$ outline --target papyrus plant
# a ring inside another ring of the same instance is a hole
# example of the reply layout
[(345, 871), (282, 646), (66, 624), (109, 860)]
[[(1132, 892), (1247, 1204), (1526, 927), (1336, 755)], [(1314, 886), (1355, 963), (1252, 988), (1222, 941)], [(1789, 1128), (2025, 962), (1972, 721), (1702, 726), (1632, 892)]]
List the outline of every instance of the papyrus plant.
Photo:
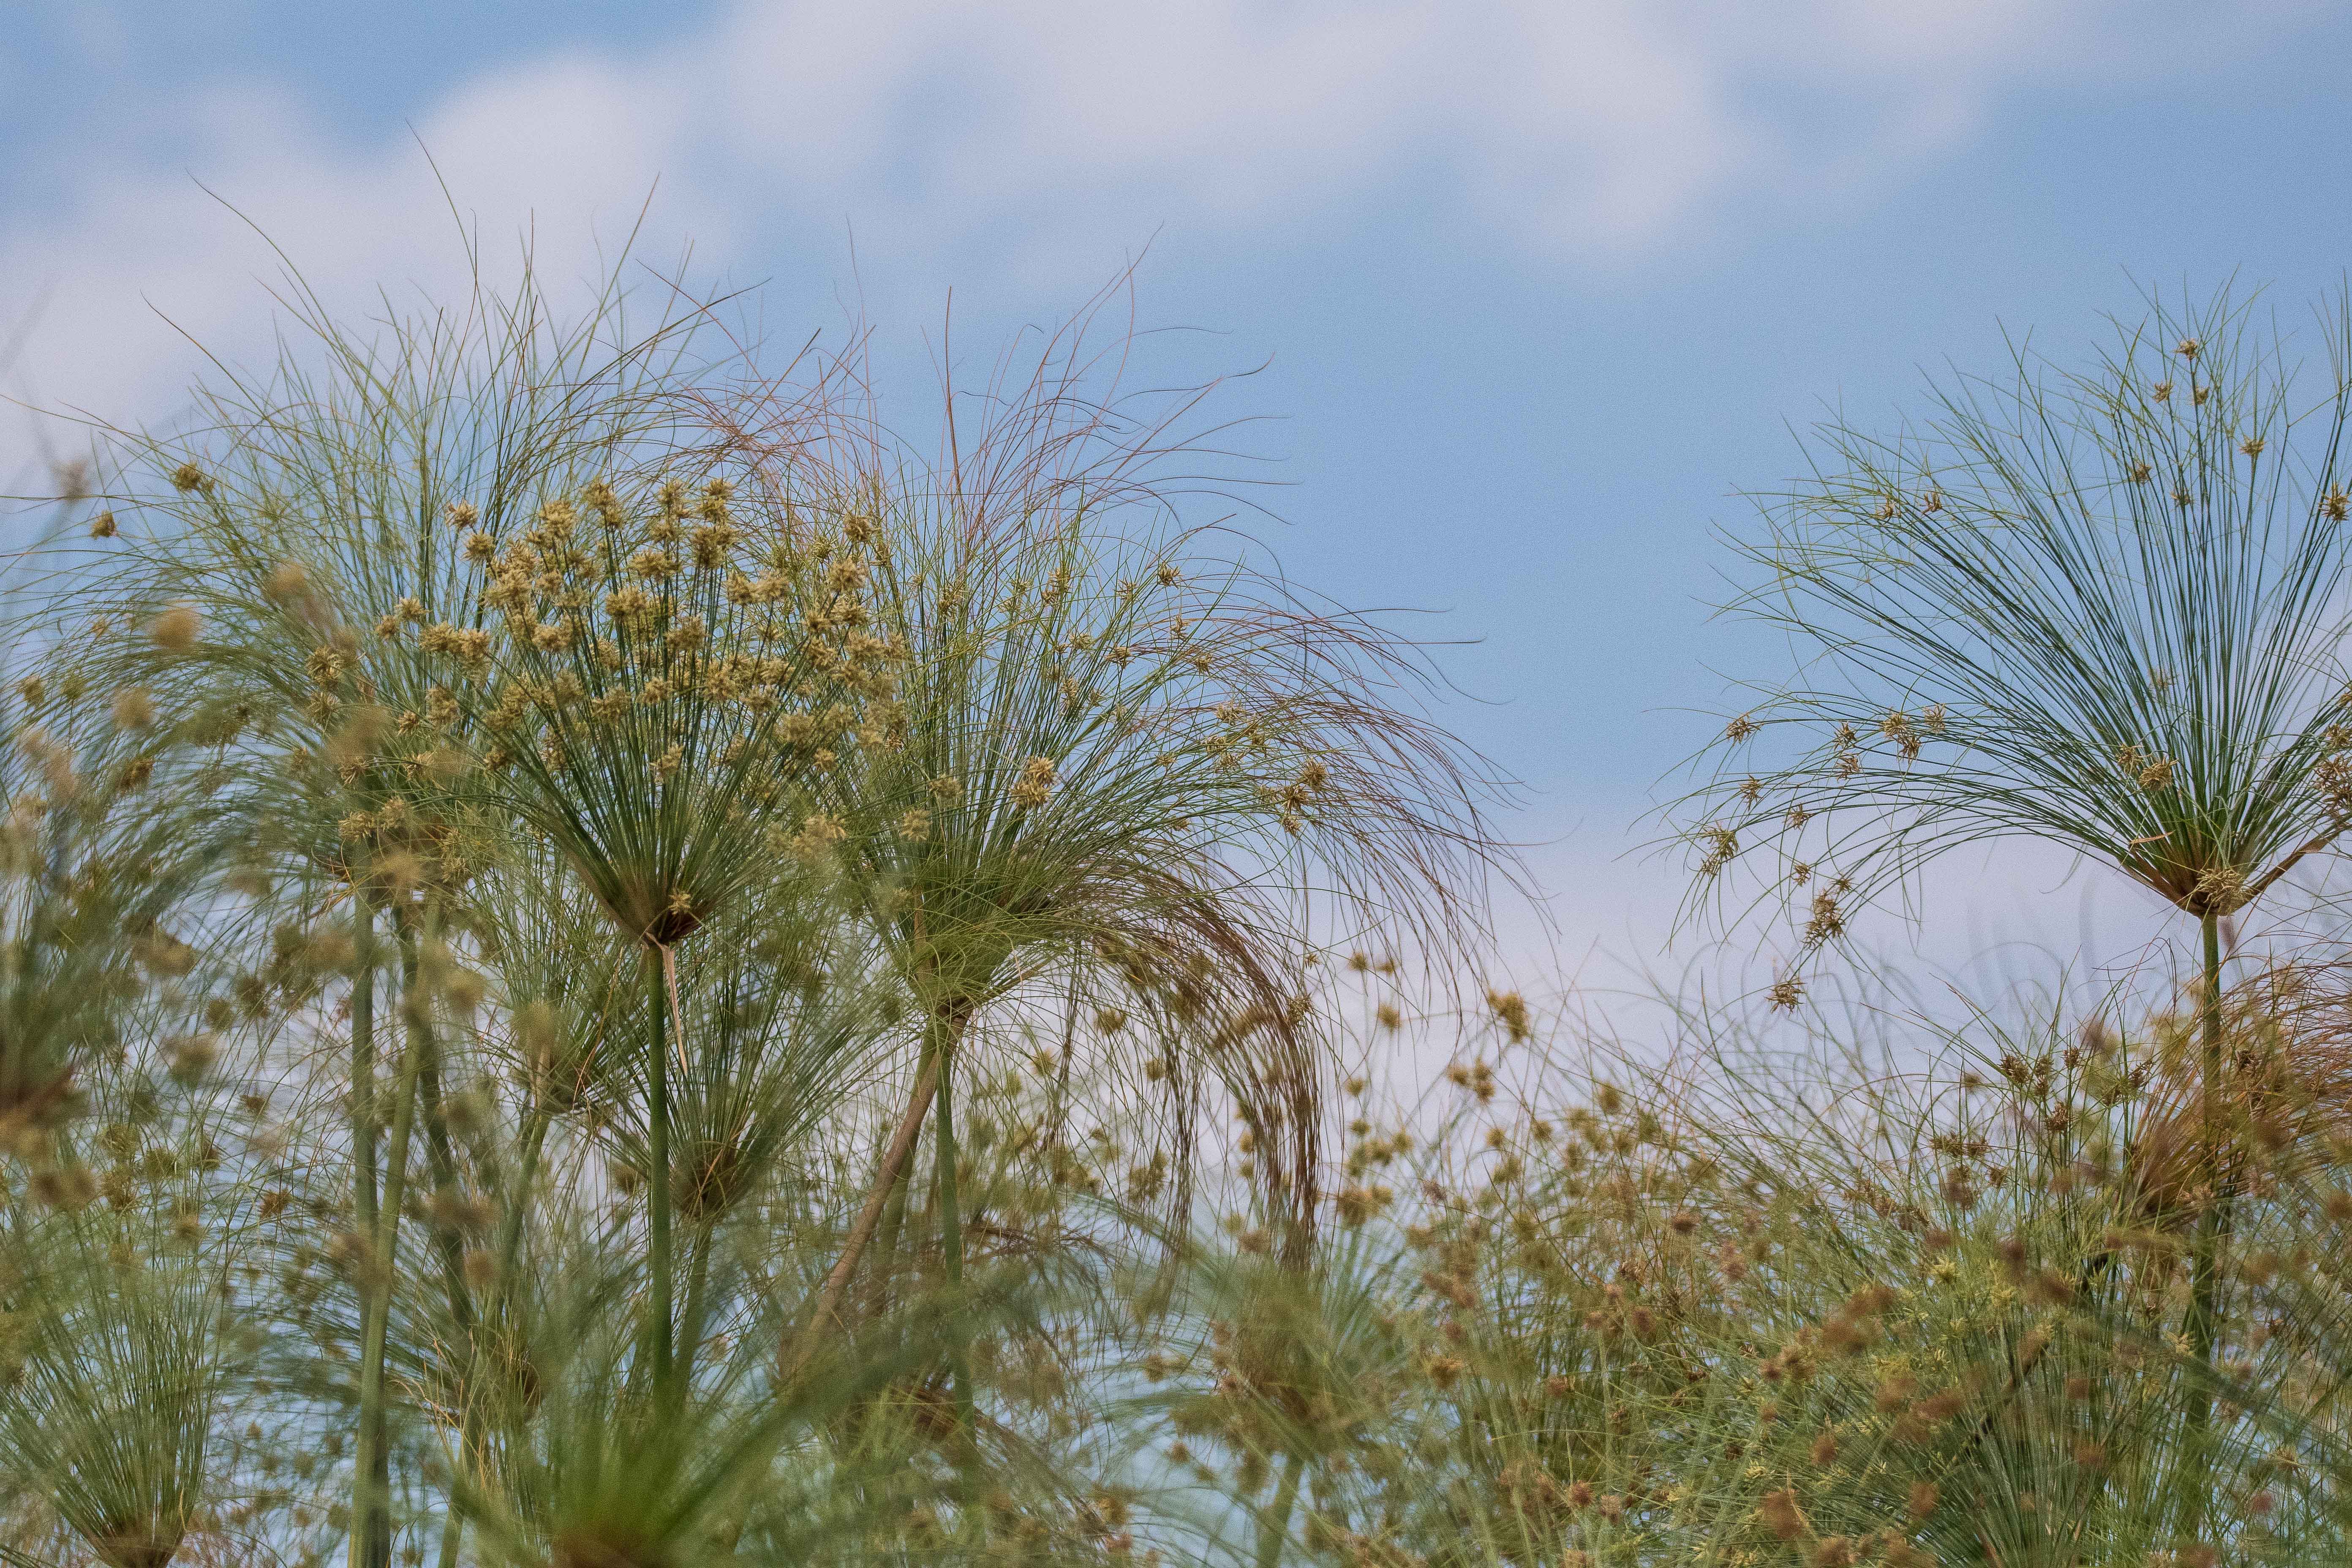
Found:
[[(667, 1385), (674, 1357), (668, 1023), (680, 1014), (674, 949), (773, 875), (781, 847), (769, 815), (796, 781), (848, 768), (860, 746), (886, 743), (894, 721), (888, 700), (905, 648), (869, 632), (856, 547), (823, 563), (793, 553), (783, 538), (739, 526), (724, 474), (695, 478), (595, 479), (541, 499), (529, 517), (461, 516), (467, 551), (484, 574), (479, 601), (496, 615), (477, 717), (488, 742), (482, 756), (498, 804), (549, 842), (644, 959), (647, 992), (646, 1054), (649, 1254), (652, 1268), (651, 1363)], [(435, 623), (415, 632), (420, 647), (457, 671), (469, 657), (466, 629)]]
[(1321, 929), (1377, 921), (1439, 948), (1462, 939), (1482, 877), (1505, 858), (1483, 816), (1494, 791), (1479, 763), (1428, 721), (1412, 700), (1427, 673), (1414, 647), (1370, 620), (1323, 611), (1290, 589), (1243, 534), (1187, 521), (1202, 482), (1181, 464), (1206, 456), (1184, 431), (1194, 399), (1158, 406), (1123, 395), (1080, 316), (1028, 361), (1012, 361), (971, 416), (950, 391), (942, 453), (920, 458), (866, 423), (814, 449), (797, 409), (745, 437), (777, 457), (761, 469), (806, 526), (784, 548), (858, 573), (882, 639), (903, 651), (889, 741), (805, 782), (802, 854), (836, 866), (919, 1006), (926, 1029), (912, 1092), (819, 1303), (810, 1334), (825, 1332), (917, 1141), (935, 1110), (939, 1208), (950, 1290), (962, 1265), (953, 1109), (958, 1054), (974, 1015), (1026, 982), (1059, 969), (1109, 975), (1166, 1026), (1157, 1077), (1221, 1079), (1252, 1125), (1286, 1255), (1303, 1259), (1316, 1194), (1320, 1066), (1298, 997), (1300, 963)]
[(420, 1094), (434, 1186), (451, 1181), (437, 1121), (442, 1037), (434, 1028), (400, 1027), (384, 1073), (385, 1031), (417, 984), (454, 899), (503, 836), (477, 764), (487, 744), (475, 721), (491, 670), (480, 562), (467, 553), (465, 520), (520, 516), (550, 489), (675, 444), (677, 387), (704, 368), (692, 356), (693, 305), (635, 322), (615, 281), (562, 317), (541, 291), (526, 260), (522, 279), (504, 292), (479, 282), (455, 308), (391, 310), (374, 326), (352, 326), (293, 276), (280, 297), (292, 328), (257, 372), (216, 361), (196, 389), (186, 433), (106, 430), (107, 489), (87, 561), (60, 560), (56, 598), (113, 626), (88, 653), (95, 679), (144, 692), (163, 722), (207, 742), (217, 808), (240, 819), (247, 892), (309, 919), (334, 910), (348, 922), (350, 1226), (376, 1264), (358, 1275), (367, 1331), (357, 1453), (359, 1568), (386, 1568), (391, 1555), (383, 1350), (404, 1216), (380, 1198), (407, 1177), (386, 1164)]
[[(1924, 421), (1888, 437), (1826, 426), (1811, 476), (1767, 505), (1763, 532), (1738, 546), (1754, 575), (1736, 607), (1789, 640), (1800, 667), (1789, 684), (1761, 689), (1710, 752), (1711, 777), (1684, 805), (1705, 900), (1727, 897), (1737, 867), (1763, 863), (1763, 900), (1798, 911), (1807, 950), (1839, 937), (1853, 907), (1890, 891), (1945, 850), (2005, 837), (2038, 838), (2110, 867), (2194, 918), (2201, 934), (2203, 1191), (2186, 1331), (2194, 1360), (2210, 1363), (2229, 1215), (2221, 922), (2265, 894), (2286, 871), (2334, 844), (2352, 813), (2352, 698), (2341, 653), (2352, 508), (2342, 481), (2342, 439), (2352, 391), (2352, 324), (2340, 308), (2322, 314), (2317, 363), (2298, 366), (2292, 342), (2226, 294), (2203, 306), (2154, 308), (2079, 370), (2022, 350), (2000, 379), (1961, 378), (1938, 391)], [(2189, 1412), (2191, 1445), (2202, 1442), (2210, 1395), (2194, 1394)], [(2181, 1526), (2193, 1540), (2202, 1514), (2192, 1496)], [(1801, 981), (1793, 972), (1775, 990), (1792, 1005)]]

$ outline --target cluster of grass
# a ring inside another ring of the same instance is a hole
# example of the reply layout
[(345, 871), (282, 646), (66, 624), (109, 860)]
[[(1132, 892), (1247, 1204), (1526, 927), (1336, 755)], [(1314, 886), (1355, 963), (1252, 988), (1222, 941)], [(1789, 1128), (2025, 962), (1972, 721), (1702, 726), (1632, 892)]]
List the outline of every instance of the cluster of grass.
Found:
[[(1507, 791), (1425, 714), (1422, 654), (1377, 623), (1310, 600), (1235, 531), (1195, 395), (1125, 395), (1085, 316), (947, 408), (937, 454), (891, 437), (845, 356), (771, 376), (692, 300), (642, 323), (615, 290), (568, 325), (530, 285), (353, 331), (298, 290), (286, 353), (262, 376), (216, 370), (183, 432), (101, 432), (98, 487), (21, 573), (0, 754), (0, 1557), (13, 1563), (551, 1564), (562, 1568), (921, 1561), (1419, 1564), (2322, 1563), (2349, 1555), (2352, 994), (2325, 945), (2231, 972), (2223, 926), (2334, 837), (2352, 795), (2339, 634), (2341, 375), (2297, 458), (2295, 384), (2223, 305), (2174, 331), (2156, 392), (2142, 342), (2076, 381), (1953, 403), (1929, 435), (1864, 445), (1775, 513), (1758, 602), (1822, 655), (1730, 726), (1684, 822), (1709, 895), (1777, 846), (1759, 906), (1811, 911), (1769, 994), (1618, 1050), (1475, 975)], [(1857, 908), (1946, 845), (2021, 831), (2098, 853), (2199, 920), (2205, 962), (2173, 999), (2011, 998), (1954, 1029), (1911, 1019), (1880, 1056), (1804, 987)]]

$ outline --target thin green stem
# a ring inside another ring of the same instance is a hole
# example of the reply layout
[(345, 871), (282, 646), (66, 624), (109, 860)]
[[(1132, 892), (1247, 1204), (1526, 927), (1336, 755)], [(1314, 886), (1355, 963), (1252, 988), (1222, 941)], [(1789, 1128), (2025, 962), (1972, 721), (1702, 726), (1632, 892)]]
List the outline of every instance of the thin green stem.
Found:
[(362, 892), (355, 894), (354, 945), (355, 960), (351, 1012), (352, 1031), (351, 1110), (355, 1184), (355, 1222), (360, 1235), (372, 1235), (376, 1222), (378, 1197), (378, 1125), (374, 1089), (375, 1058), (375, 910), (372, 900)]
[(668, 1396), (673, 1367), (672, 1272), (670, 1248), (672, 1209), (668, 1087), (667, 1052), (667, 999), (661, 951), (648, 943), (646, 954), (650, 1021), (647, 1055), (649, 1167), (649, 1258), (652, 1290), (651, 1356), (654, 1383), (660, 1400)]
[[(524, 1115), (520, 1158), (513, 1187), (507, 1192), (497, 1249), (498, 1273), (490, 1293), (490, 1310), (503, 1321), (508, 1297), (507, 1284), (514, 1276), (525, 1213), (545, 1138), (553, 1119), (542, 1106), (534, 1102)], [(469, 1379), (457, 1463), (470, 1464), (480, 1447), (484, 1417), (478, 1379)], [(438, 1552), (438, 1568), (457, 1568), (467, 1517), (467, 1510), (453, 1496), (445, 1522)]]
[(1277, 1568), (1287, 1537), (1290, 1518), (1293, 1513), (1305, 1464), (1299, 1453), (1292, 1452), (1285, 1457), (1284, 1468), (1270, 1511), (1259, 1520), (1255, 1568)]
[[(953, 1122), (952, 1068), (962, 1014), (959, 1009), (934, 1016), (932, 1029), (940, 1069), (936, 1110), (935, 1181), (940, 1209), (947, 1294), (946, 1309), (952, 1325), (962, 1322), (963, 1239), (958, 1166), (958, 1149)], [(960, 1430), (968, 1443), (974, 1438), (974, 1407), (961, 1330), (951, 1330), (950, 1347), (950, 1373)]]
[[(448, 1133), (442, 1091), (438, 1040), (428, 1032), (419, 1072), (419, 1087), (426, 1123), (428, 1165), (437, 1192), (454, 1192), (457, 1176), (455, 1152)], [(459, 1339), (459, 1352), (465, 1359), (465, 1384), (475, 1384), (474, 1363), (479, 1352), (475, 1306), (465, 1275), (462, 1242), (455, 1230), (443, 1226), (436, 1229), (435, 1241), (440, 1258), (446, 1290)], [(439, 1568), (456, 1568), (465, 1522), (462, 1510), (452, 1502), (445, 1522), (438, 1552)], [(474, 1434), (470, 1405), (461, 1428), (461, 1442), (469, 1447)]]
[[(375, 910), (365, 891), (354, 889), (354, 971), (352, 994), (351, 1136), (353, 1153), (355, 1234), (373, 1244), (378, 1226), (378, 1113), (375, 1092)], [(374, 1517), (366, 1503), (377, 1468), (378, 1426), (376, 1406), (381, 1401), (381, 1368), (376, 1366), (372, 1388), (370, 1363), (363, 1359), (361, 1378), (361, 1402), (354, 1461), (355, 1496), (349, 1554), (350, 1568), (389, 1568), (389, 1542), (375, 1542), (369, 1532)], [(366, 1343), (373, 1328), (373, 1296), (363, 1296), (362, 1334)]]
[(399, 1232), (417, 1098), (417, 1076), (425, 1052), (430, 1001), (419, 990), (414, 942), (403, 941), (404, 1039), (394, 1094), (393, 1122), (374, 1233), (366, 1238), (360, 1399), (361, 1444), (364, 1463), (360, 1479), (353, 1551), (360, 1568), (388, 1568), (390, 1558), (389, 1438), (385, 1365), (392, 1288), (397, 1276)]
[(2192, 1249), (2192, 1280), (2187, 1326), (2193, 1383), (2187, 1405), (2183, 1459), (2186, 1468), (2184, 1539), (2197, 1542), (2202, 1530), (2212, 1469), (2211, 1437), (2215, 1351), (2219, 1334), (2219, 1300), (2229, 1197), (2224, 1186), (2225, 1152), (2224, 1051), (2221, 1002), (2222, 959), (2217, 915), (2209, 910), (2201, 918), (2203, 969), (2200, 994), (2200, 1100), (2203, 1165), (2210, 1190), (2199, 1219)]
[[(457, 1183), (455, 1151), (447, 1130), (442, 1089), (437, 1037), (427, 1034), (418, 1079), (425, 1126), (428, 1169), (437, 1192), (453, 1193)], [(454, 1322), (469, 1351), (475, 1316), (472, 1294), (463, 1273), (463, 1244), (457, 1231), (444, 1225), (436, 1228), (435, 1238)]]
[(872, 1272), (865, 1315), (869, 1319), (878, 1319), (887, 1314), (897, 1269), (899, 1238), (903, 1227), (910, 1184), (901, 1173), (892, 1183), (875, 1247), (880, 1258)]

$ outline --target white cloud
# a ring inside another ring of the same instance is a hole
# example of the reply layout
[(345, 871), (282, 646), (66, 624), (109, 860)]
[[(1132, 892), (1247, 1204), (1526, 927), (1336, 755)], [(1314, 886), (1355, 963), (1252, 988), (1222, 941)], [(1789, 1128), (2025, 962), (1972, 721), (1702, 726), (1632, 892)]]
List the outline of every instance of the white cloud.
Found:
[[(415, 109), (418, 132), (495, 257), (530, 223), (555, 271), (590, 271), (589, 225), (609, 248), (659, 178), (655, 254), (694, 234), (707, 262), (814, 233), (831, 243), (853, 222), (866, 256), (955, 257), (958, 275), (1011, 272), (1066, 298), (1163, 224), (1278, 244), (1352, 205), (1435, 187), (1451, 220), (1536, 255), (1622, 257), (1705, 233), (1729, 205), (1887, 178), (1978, 124), (2020, 83), (2147, 74), (2254, 46), (2294, 20), (2279, 5), (2125, 5), (2113, 0), (1802, 0), (1704, 5), (1657, 0), (1166, 0), (1155, 5), (1079, 5), (1064, 0), (744, 0), (709, 25), (635, 55), (577, 48), (486, 73)], [(449, 216), (423, 158), (406, 139), (352, 153), (320, 132), (333, 104), (296, 106), (251, 88), (159, 95), (147, 110), (176, 154), (169, 166), (95, 154), (68, 207), (0, 222), (0, 326), (43, 285), (54, 286), (31, 356), (35, 397), (151, 412), (187, 364), (158, 310), (210, 345), (253, 343), (268, 310), (252, 280), (278, 266), (254, 233), (194, 186), (200, 179), (278, 239), (331, 296), (415, 281), (446, 290), (461, 268)]]
[[(2024, 81), (2097, 81), (2242, 51), (2292, 21), (2294, 8), (2258, 3), (2198, 7), (2097, 0), (1801, 0), (1696, 5), (1649, 0), (1179, 0), (1150, 6), (1076, 6), (1055, 0), (874, 0), (856, 7), (764, 0), (736, 10), (709, 47), (681, 50), (669, 88), (703, 106), (699, 136), (765, 187), (823, 209), (887, 207), (949, 237), (1013, 218), (1061, 234), (1104, 222), (1265, 223), (1378, 190), (1404, 171), (1436, 170), (1459, 184), (1481, 216), (1551, 248), (1603, 252), (1655, 242), (1727, 188), (1803, 182), (1824, 159), (1847, 174), (1902, 163), (1979, 121), (2002, 92)], [(1836, 142), (1807, 154), (1806, 121), (1833, 116)]]

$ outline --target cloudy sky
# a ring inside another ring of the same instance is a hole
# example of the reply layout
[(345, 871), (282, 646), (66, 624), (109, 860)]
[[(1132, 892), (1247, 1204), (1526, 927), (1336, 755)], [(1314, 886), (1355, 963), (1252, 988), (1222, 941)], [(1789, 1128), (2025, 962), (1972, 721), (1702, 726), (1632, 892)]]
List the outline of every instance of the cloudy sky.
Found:
[[(885, 380), (913, 405), (929, 397), (928, 349), (952, 287), (958, 343), (985, 344), (1069, 309), (1140, 254), (1139, 309), (1171, 375), (1264, 368), (1220, 395), (1285, 481), (1276, 542), (1293, 574), (1352, 604), (1426, 608), (1465, 700), (1449, 717), (1530, 792), (1519, 831), (1554, 894), (1563, 951), (1651, 949), (1673, 899), (1671, 874), (1625, 855), (1663, 773), (1706, 733), (1726, 675), (1770, 668), (1774, 651), (1709, 616), (1726, 555), (1713, 539), (1798, 461), (1795, 433), (1833, 406), (1863, 424), (1890, 417), (1932, 367), (1991, 365), (2008, 330), (2064, 353), (2152, 285), (2262, 284), (2293, 321), (2352, 259), (2352, 6), (2221, 0), (1205, 0), (1126, 5), (1020, 0), (500, 5), (482, 0), (329, 7), (289, 0), (28, 1), (0, 39), (0, 338), (15, 397), (127, 419), (168, 420), (201, 345), (234, 360), (265, 344), (276, 242), (329, 296), (360, 309), (371, 289), (453, 290), (465, 261), (435, 170), (493, 251), (532, 233), (542, 271), (589, 275), (653, 199), (641, 255), (680, 256), (709, 284), (764, 285), (762, 318), (780, 338), (838, 325), (850, 298), (883, 330)], [(1928, 904), (1937, 942), (2012, 934), (2021, 885), (2046, 938), (2067, 940), (2089, 900), (2136, 931), (2146, 907), (2052, 867), (1953, 868)], [(35, 435), (10, 426), (0, 458), (22, 462)]]

